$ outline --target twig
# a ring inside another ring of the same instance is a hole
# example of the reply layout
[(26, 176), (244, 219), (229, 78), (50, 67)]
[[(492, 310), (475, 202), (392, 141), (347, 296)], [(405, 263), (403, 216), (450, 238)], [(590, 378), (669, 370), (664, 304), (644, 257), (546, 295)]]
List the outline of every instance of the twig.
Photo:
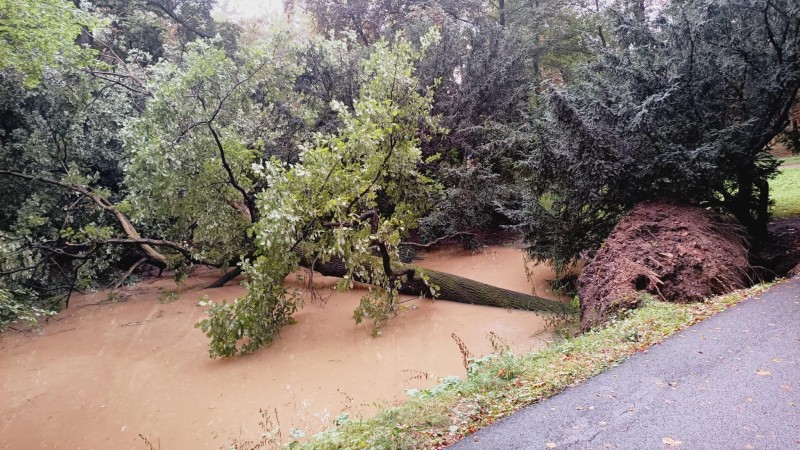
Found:
[(114, 290), (118, 289), (128, 277), (132, 275), (132, 274), (141, 264), (145, 263), (148, 259), (147, 257), (143, 257), (133, 264), (117, 282), (108, 287), (109, 289)]
[(470, 237), (474, 237), (477, 235), (475, 233), (463, 232), (459, 232), (444, 236), (443, 236), (432, 241), (426, 244), (424, 244), (413, 242), (408, 242), (404, 241), (399, 244), (401, 246), (408, 246), (418, 248), (429, 248), (434, 246), (445, 240), (457, 237), (464, 236)]

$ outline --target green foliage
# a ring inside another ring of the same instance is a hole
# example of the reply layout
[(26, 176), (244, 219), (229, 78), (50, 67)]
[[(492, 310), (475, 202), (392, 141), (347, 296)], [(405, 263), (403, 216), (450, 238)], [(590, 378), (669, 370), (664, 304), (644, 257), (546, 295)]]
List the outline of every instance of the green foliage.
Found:
[(266, 41), (245, 50), (234, 59), (213, 42), (198, 41), (191, 44), (179, 62), (163, 61), (148, 70), (148, 89), (154, 94), (141, 117), (129, 121), (124, 133), (128, 156), (125, 171), (129, 194), (127, 198), (133, 218), (150, 223), (158, 235), (180, 242), (191, 241), (198, 257), (214, 261), (227, 261), (249, 252), (252, 246), (245, 231), (255, 218), (248, 209), (249, 196), (255, 195), (262, 187), (251, 167), (255, 163), (274, 157), (284, 160), (295, 159), (297, 140), (314, 114), (304, 106), (303, 98), (292, 89), (299, 71), (297, 43), (288, 31), (277, 30), (268, 36)]
[[(337, 287), (344, 290), (352, 287), (353, 279), (367, 280), (378, 288), (365, 298), (355, 314), (358, 319), (371, 318), (382, 321), (398, 309), (396, 289), (401, 280), (386, 272), (369, 250), (374, 245), (385, 245), (388, 254), (396, 260), (399, 241), (425, 210), (427, 194), (436, 186), (419, 172), (418, 165), (422, 162), (417, 131), (420, 120), (434, 125), (430, 112), (432, 90), (420, 95), (412, 64), (437, 35), (431, 33), (423, 44), (423, 50), (417, 51), (405, 40), (399, 40), (391, 47), (385, 42), (376, 43), (369, 59), (364, 62), (360, 93), (352, 111), (341, 104), (335, 104), (343, 126), (337, 134), (317, 137), (301, 149), (298, 163), (290, 165), (274, 157), (252, 168), (268, 188), (259, 194), (257, 203), (261, 218), (250, 231), (258, 249), (256, 259), (243, 265), (249, 277), (247, 295), (229, 304), (211, 305), (209, 318), (197, 324), (211, 339), (210, 356), (229, 356), (250, 351), (271, 341), (280, 327), (290, 322), (298, 297), (287, 294), (282, 281), (299, 264), (300, 255), (323, 264), (337, 257), (344, 261), (349, 273)], [(382, 199), (391, 211), (384, 218), (376, 215)]]
[[(505, 2), (505, 9), (514, 13), (504, 14), (494, 2), (460, 0), (399, 2), (392, 0), (327, 1), (300, 0), (294, 3), (302, 5), (310, 13), (318, 31), (347, 37), (352, 46), (369, 46), (380, 38), (391, 39), (400, 34), (416, 42), (432, 25), (438, 28), (442, 37), (417, 65), (419, 79), (425, 84), (439, 83), (433, 105), (434, 114), (441, 115), (440, 130), (420, 130), (430, 138), (422, 143), (423, 155), (444, 155), (439, 161), (426, 164), (425, 171), (442, 183), (444, 189), (434, 211), (420, 223), (422, 237), (432, 238), (473, 228), (483, 228), (510, 224), (509, 219), (498, 206), (516, 205), (518, 181), (513, 164), (522, 145), (533, 138), (528, 124), (536, 98), (534, 92), (542, 80), (549, 77), (567, 78), (574, 67), (592, 57), (589, 46), (595, 29), (595, 14), (581, 6), (558, 1)], [(333, 88), (349, 87), (332, 82)]]
[(15, 290), (0, 289), (0, 333), (6, 331), (8, 327), (15, 323), (23, 323), (31, 327), (37, 327), (40, 318), (55, 314), (55, 312), (37, 307), (32, 305), (31, 298), (36, 296), (35, 293), (21, 289)]
[(292, 316), (299, 306), (299, 295), (285, 291), (282, 277), (277, 280), (273, 278), (273, 274), (286, 274), (296, 266), (283, 264), (281, 260), (271, 260), (261, 255), (251, 267), (245, 266), (251, 279), (244, 284), (249, 289), (246, 296), (229, 303), (204, 302), (200, 305), (209, 306), (207, 318), (197, 323), (196, 327), (203, 331), (209, 338), (209, 356), (213, 358), (246, 354), (273, 342), (282, 327), (293, 323)]
[[(122, 152), (118, 134), (126, 117), (133, 112), (132, 100), (127, 90), (107, 86), (85, 74), (48, 71), (35, 90), (22, 90), (20, 77), (0, 76), (0, 91), (16, 95), (4, 98), (3, 113), (7, 119), (0, 130), (0, 169), (44, 177), (63, 183), (79, 185), (112, 201), (118, 197), (122, 176), (119, 164)], [(5, 200), (0, 206), (0, 245), (5, 245), (7, 258), (2, 265), (2, 284), (9, 288), (21, 287), (37, 293), (32, 297), (26, 297), (36, 305), (48, 298), (45, 307), (54, 308), (73, 287), (85, 288), (114, 276), (116, 262), (125, 257), (124, 253), (108, 248), (91, 248), (84, 259), (71, 259), (66, 256), (71, 253), (83, 253), (87, 248), (66, 248), (66, 254), (55, 257), (52, 249), (63, 250), (67, 244), (120, 236), (113, 216), (103, 213), (89, 197), (76, 192), (22, 178), (0, 175), (0, 194)]]
[[(549, 87), (543, 114), (531, 124), (537, 132), (528, 149), (524, 167), (528, 172), (526, 197), (513, 215), (525, 233), (531, 255), (537, 259), (553, 259), (561, 268), (582, 253), (596, 249), (624, 213), (639, 201), (665, 197), (724, 210), (737, 218), (756, 238), (764, 235), (768, 218), (768, 179), (776, 173), (776, 162), (765, 147), (787, 125), (787, 112), (800, 85), (800, 31), (790, 25), (799, 8), (791, 1), (738, 0), (734, 1), (705, 0), (696, 2), (676, 2), (658, 12), (646, 14), (631, 10), (611, 9), (608, 13), (614, 45), (603, 50), (601, 59), (583, 69), (573, 85)], [(771, 31), (789, 29), (779, 40), (769, 40)]]
[(228, 34), (211, 17), (215, 2), (211, 0), (97, 0), (91, 3), (99, 12), (113, 19), (113, 26), (105, 30), (100, 42), (94, 42), (102, 48), (113, 51), (115, 55), (124, 58), (131, 52), (142, 52), (148, 55), (152, 64), (165, 57), (169, 57), (184, 50), (187, 44), (197, 39), (213, 39), (217, 33)]
[(91, 61), (92, 53), (74, 43), (85, 27), (92, 27), (98, 23), (87, 12), (76, 9), (73, 3), (65, 0), (0, 0), (0, 57), (0, 70), (13, 69), (23, 74), (26, 87), (36, 87), (41, 80), (42, 73), (46, 67), (68, 66), (74, 64), (83, 65)]

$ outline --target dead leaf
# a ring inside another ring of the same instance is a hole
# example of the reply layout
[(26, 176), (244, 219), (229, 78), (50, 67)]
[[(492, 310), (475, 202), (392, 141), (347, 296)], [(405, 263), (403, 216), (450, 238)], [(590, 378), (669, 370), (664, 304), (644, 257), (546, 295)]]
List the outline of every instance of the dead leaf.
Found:
[(682, 441), (669, 437), (664, 437), (663, 436), (662, 441), (663, 444), (675, 447), (682, 445)]
[(764, 369), (760, 369), (754, 373), (758, 374), (756, 375), (764, 376), (768, 376), (772, 374), (772, 372), (768, 370)]
[(549, 442), (545, 444), (546, 447), (551, 449), (556, 448), (557, 444), (553, 442)]

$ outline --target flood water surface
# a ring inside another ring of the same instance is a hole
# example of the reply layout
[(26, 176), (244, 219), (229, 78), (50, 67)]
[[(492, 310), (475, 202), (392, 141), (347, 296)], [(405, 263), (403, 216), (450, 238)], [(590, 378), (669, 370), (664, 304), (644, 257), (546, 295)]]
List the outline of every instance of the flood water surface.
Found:
[[(276, 412), (284, 437), (294, 428), (311, 434), (332, 425), (331, 421), (343, 412), (352, 417), (369, 416), (381, 406), (403, 402), (406, 389), (431, 387), (442, 376), (466, 374), (453, 333), (476, 355), (491, 353), (490, 332), (500, 336), (515, 352), (527, 352), (544, 346), (549, 336), (542, 318), (533, 313), (410, 298), (403, 313), (383, 327), (381, 337), (371, 337), (371, 324), (355, 325), (351, 315), (365, 291), (331, 292), (331, 281), (316, 277), (324, 302), (307, 300), (303, 309), (296, 314), (297, 323), (284, 329), (275, 344), (247, 356), (221, 360), (208, 359), (206, 337), (192, 326), (204, 317), (205, 308), (197, 305), (203, 295), (217, 301), (236, 298), (245, 292), (239, 285), (210, 290), (201, 289), (213, 276), (191, 278), (175, 296), (176, 284), (167, 279), (151, 280), (126, 288), (113, 303), (104, 292), (74, 298), (70, 307), (45, 326), (42, 336), (10, 332), (0, 338), (0, 449), (60, 448), (65, 449), (147, 449), (140, 433), (164, 450), (221, 448), (236, 438), (257, 438), (261, 409)], [(545, 266), (530, 267), (531, 281), (526, 275), (520, 250), (491, 246), (476, 253), (450, 248), (427, 254), (419, 265), (523, 292), (554, 298), (547, 290), (546, 280), (554, 276)]]

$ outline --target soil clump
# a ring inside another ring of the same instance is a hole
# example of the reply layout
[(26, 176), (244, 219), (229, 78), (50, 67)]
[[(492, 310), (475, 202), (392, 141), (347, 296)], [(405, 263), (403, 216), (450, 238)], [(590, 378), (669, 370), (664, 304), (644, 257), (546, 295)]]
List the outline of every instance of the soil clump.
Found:
[(584, 269), (578, 281), (581, 304), (581, 329), (588, 330), (607, 321), (621, 311), (636, 308), (644, 292), (665, 301), (676, 302), (702, 301), (706, 297), (726, 293), (749, 284), (751, 273), (744, 230), (724, 218), (704, 209), (661, 200), (644, 202), (636, 206), (622, 219), (593, 259)]

